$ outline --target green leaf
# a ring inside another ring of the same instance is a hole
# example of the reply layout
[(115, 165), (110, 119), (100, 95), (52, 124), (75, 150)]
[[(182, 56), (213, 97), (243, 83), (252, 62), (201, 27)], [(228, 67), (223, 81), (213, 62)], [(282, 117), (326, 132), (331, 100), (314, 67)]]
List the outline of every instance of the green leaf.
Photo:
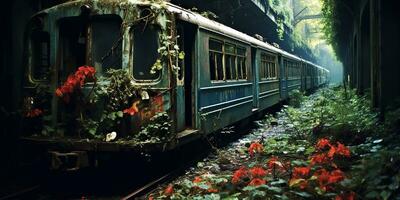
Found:
[(267, 189), (273, 192), (277, 193), (281, 193), (282, 191), (282, 189), (278, 187), (269, 186), (268, 188), (267, 186)]
[(182, 50), (181, 53), (180, 51), (178, 57), (181, 61), (182, 60), (185, 58), (185, 54)]
[(391, 191), (387, 191), (385, 190), (381, 192), (380, 195), (383, 199), (384, 200), (390, 199), (389, 198), (391, 195)]
[(291, 191), (292, 193), (297, 195), (301, 197), (308, 198), (312, 197), (312, 195), (306, 192), (303, 192)]
[(121, 111), (119, 111), (116, 113), (119, 118), (122, 118), (123, 116), (123, 112)]
[(256, 189), (258, 187), (252, 186), (247, 186), (242, 189), (244, 191), (252, 191)]

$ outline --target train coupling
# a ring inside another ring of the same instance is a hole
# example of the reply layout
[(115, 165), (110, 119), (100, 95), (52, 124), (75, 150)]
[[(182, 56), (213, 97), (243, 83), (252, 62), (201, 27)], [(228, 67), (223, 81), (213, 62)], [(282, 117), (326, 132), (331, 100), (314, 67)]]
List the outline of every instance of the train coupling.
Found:
[(88, 155), (86, 151), (75, 151), (64, 153), (59, 152), (55, 151), (49, 151), (50, 163), (50, 168), (51, 170), (60, 171), (76, 171), (82, 168), (89, 167), (89, 164)]

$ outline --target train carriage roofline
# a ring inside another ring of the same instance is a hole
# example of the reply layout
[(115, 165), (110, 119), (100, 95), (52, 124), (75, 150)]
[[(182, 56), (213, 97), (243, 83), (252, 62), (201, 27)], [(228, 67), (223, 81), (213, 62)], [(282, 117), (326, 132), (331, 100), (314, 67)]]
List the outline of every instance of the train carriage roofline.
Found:
[(199, 28), (218, 33), (218, 34), (222, 34), (233, 39), (246, 43), (254, 47), (256, 47), (269, 52), (279, 54), (288, 58), (293, 59), (297, 61), (301, 61), (302, 59), (295, 55), (289, 53), (281, 49), (277, 48), (270, 44), (259, 40), (253, 37), (232, 28), (215, 21), (209, 19), (199, 14), (170, 3), (167, 3), (168, 7), (167, 9), (171, 12), (175, 14), (178, 18), (184, 21), (197, 25)]

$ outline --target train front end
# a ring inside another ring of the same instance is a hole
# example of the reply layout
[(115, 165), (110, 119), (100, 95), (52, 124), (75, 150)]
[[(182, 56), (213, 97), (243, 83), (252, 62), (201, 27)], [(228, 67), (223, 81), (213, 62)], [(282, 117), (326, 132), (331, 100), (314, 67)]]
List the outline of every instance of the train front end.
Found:
[[(174, 84), (172, 77), (178, 72), (179, 58), (183, 56), (175, 42), (176, 38), (173, 27), (173, 18), (166, 10), (162, 2), (131, 0), (122, 1), (114, 0), (80, 0), (66, 2), (43, 11), (32, 17), (26, 32), (26, 77), (24, 85), (23, 116), (24, 124), (22, 133), (32, 141), (49, 141), (62, 143), (66, 140), (80, 142), (87, 141), (88, 150), (90, 150), (90, 140), (99, 143), (106, 142), (123, 141), (119, 143), (139, 144), (148, 143), (164, 143), (174, 140), (172, 108), (173, 94), (171, 89)], [(71, 145), (66, 149), (80, 151)], [(59, 151), (56, 146), (53, 151)]]

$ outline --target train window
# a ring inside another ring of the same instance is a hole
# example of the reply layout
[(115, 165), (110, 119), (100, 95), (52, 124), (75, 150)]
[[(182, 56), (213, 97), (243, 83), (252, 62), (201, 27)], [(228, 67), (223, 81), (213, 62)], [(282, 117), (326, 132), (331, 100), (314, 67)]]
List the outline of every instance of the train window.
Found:
[(222, 42), (215, 40), (210, 40), (209, 43), (209, 59), (210, 75), (210, 79), (213, 80), (225, 80), (223, 68), (223, 54), (222, 50), (223, 46), (223, 42)]
[(275, 56), (264, 53), (261, 54), (261, 59), (260, 72), (259, 77), (260, 75), (260, 79), (276, 79), (277, 77), (277, 73), (276, 58)]
[(234, 80), (247, 79), (246, 56), (246, 49), (242, 47), (239, 47), (234, 44), (229, 43), (225, 43), (222, 41), (211, 39), (209, 41), (209, 54), (210, 80)]
[(99, 16), (96, 16), (91, 23), (92, 29), (91, 33), (92, 37), (92, 62), (98, 72), (105, 71), (109, 69), (116, 69), (121, 68), (122, 62), (122, 48), (121, 25), (122, 21), (120, 17), (116, 15), (103, 15)]
[(31, 35), (31, 44), (32, 58), (31, 69), (30, 74), (33, 80), (47, 80), (48, 78), (49, 69), (50, 65), (50, 37), (48, 33), (43, 31), (34, 31)]
[(154, 80), (160, 78), (160, 71), (156, 71), (154, 74), (150, 73), (151, 68), (158, 58), (159, 36), (159, 29), (157, 26), (148, 24), (143, 22), (138, 24), (134, 26), (133, 31), (133, 77), (137, 80)]
[(237, 79), (237, 75), (236, 54), (236, 49), (235, 45), (227, 43), (226, 43), (224, 47), (225, 53), (225, 68), (226, 80), (233, 80)]
[(237, 49), (238, 61), (238, 79), (247, 79), (247, 75), (246, 58), (246, 49), (244, 48), (239, 48)]
[(59, 21), (59, 25), (60, 45), (59, 52), (61, 52), (62, 64), (59, 72), (61, 76), (60, 80), (64, 80), (68, 74), (73, 74), (77, 67), (88, 64), (87, 55), (88, 29), (88, 22), (86, 18), (78, 17), (67, 17), (69, 18), (64, 18)]

